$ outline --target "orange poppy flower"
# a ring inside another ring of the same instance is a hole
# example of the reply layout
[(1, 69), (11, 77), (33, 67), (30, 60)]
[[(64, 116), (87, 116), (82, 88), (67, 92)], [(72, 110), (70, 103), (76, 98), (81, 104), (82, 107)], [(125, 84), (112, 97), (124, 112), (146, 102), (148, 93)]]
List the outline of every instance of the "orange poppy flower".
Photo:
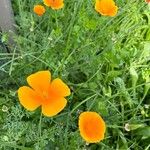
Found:
[(59, 112), (63, 110), (67, 103), (67, 100), (63, 97), (69, 96), (70, 94), (70, 90), (69, 88), (61, 79), (57, 78), (52, 81), (51, 80), (51, 73), (48, 71), (39, 71), (27, 77), (27, 81), (30, 87), (24, 86), (19, 88), (18, 93), (19, 100), (20, 102), (27, 110), (32, 111), (39, 107), (40, 105), (42, 108), (42, 113), (46, 116), (50, 117), (55, 115), (59, 113)]
[(52, 8), (53, 9), (59, 9), (63, 8), (64, 5), (63, 0), (43, 0), (45, 5)]
[(107, 16), (111, 16), (112, 17), (116, 15), (118, 10), (118, 7), (116, 6), (114, 1), (112, 0), (96, 0), (95, 6), (95, 10), (101, 14), (102, 15)]
[(45, 9), (44, 6), (40, 5), (35, 5), (33, 9), (34, 13), (35, 13), (40, 16), (41, 16), (45, 13)]
[(96, 143), (104, 139), (104, 135), (106, 128), (105, 123), (104, 121), (98, 113), (94, 112), (83, 112), (79, 117), (79, 127), (80, 133), (82, 137), (86, 142), (91, 143)]

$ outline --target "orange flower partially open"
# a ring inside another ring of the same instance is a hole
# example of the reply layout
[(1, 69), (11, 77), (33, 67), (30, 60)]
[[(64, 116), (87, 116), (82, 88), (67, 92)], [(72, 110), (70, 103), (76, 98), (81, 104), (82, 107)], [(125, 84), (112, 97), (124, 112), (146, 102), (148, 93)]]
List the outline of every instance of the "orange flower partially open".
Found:
[(40, 16), (41, 16), (45, 13), (45, 9), (44, 6), (40, 5), (35, 5), (33, 9), (34, 13), (35, 13)]
[(63, 8), (64, 5), (63, 0), (43, 0), (45, 5), (52, 8), (53, 9), (59, 9)]
[(70, 94), (70, 90), (69, 88), (61, 79), (57, 78), (52, 81), (51, 80), (51, 75), (49, 71), (39, 71), (27, 77), (27, 81), (30, 86), (31, 87), (24, 86), (19, 88), (18, 93), (19, 100), (22, 105), (28, 110), (32, 111), (39, 107), (40, 105), (42, 108), (42, 113), (46, 116), (50, 117), (55, 115), (59, 113), (59, 112), (63, 110), (67, 103), (67, 101), (64, 97), (71, 95)]
[(104, 135), (106, 128), (105, 123), (104, 121), (98, 113), (94, 112), (83, 112), (79, 117), (79, 127), (80, 133), (82, 137), (86, 142), (91, 143), (96, 143), (104, 139)]
[(112, 0), (96, 0), (95, 6), (95, 10), (101, 14), (102, 15), (107, 16), (111, 16), (112, 17), (116, 15), (118, 10), (118, 7), (116, 6), (114, 1)]

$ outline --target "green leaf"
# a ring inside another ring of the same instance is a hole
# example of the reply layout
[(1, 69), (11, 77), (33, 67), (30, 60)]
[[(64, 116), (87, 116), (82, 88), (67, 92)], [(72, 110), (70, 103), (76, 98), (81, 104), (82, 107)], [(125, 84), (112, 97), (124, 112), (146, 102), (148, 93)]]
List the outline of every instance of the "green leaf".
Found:
[(149, 138), (150, 136), (150, 127), (146, 126), (148, 127), (141, 128), (136, 131), (136, 135), (140, 135), (144, 137)]
[(135, 87), (138, 79), (138, 74), (134, 67), (131, 66), (130, 69), (130, 73), (132, 80), (132, 86)]

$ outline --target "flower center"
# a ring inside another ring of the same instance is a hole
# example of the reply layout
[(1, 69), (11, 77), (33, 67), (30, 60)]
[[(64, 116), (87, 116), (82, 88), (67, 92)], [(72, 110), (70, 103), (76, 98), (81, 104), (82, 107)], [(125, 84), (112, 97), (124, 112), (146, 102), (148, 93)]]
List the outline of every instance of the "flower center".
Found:
[(48, 98), (48, 93), (45, 91), (43, 91), (42, 94), (44, 99), (47, 100)]

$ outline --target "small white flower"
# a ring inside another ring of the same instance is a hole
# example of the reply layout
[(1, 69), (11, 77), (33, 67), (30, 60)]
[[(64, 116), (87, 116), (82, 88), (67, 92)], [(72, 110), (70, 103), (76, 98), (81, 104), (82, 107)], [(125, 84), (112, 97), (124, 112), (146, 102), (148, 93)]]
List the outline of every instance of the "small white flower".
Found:
[(125, 126), (125, 130), (129, 132), (130, 131), (130, 127), (129, 123), (126, 123)]

